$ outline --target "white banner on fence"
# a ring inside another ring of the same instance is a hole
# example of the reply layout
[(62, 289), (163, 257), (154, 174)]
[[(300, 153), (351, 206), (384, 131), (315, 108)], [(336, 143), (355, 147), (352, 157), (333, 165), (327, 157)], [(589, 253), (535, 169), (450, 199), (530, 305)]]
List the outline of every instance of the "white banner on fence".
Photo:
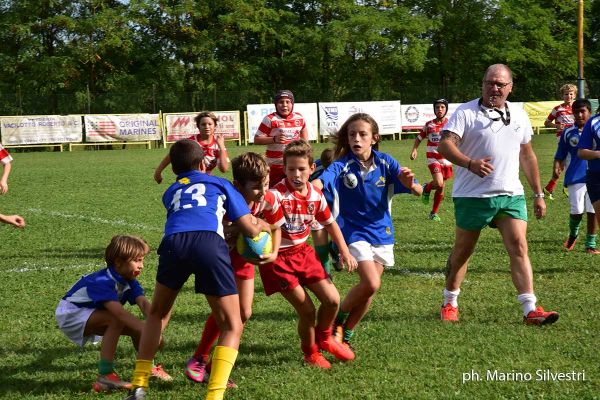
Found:
[(84, 116), (84, 120), (86, 135), (86, 142), (136, 141), (160, 140), (162, 138), (160, 129), (159, 114), (124, 114), (122, 115), (88, 115)]
[(401, 132), (402, 128), (400, 115), (401, 107), (400, 101), (377, 101), (373, 102), (343, 102), (319, 103), (320, 132), (323, 137), (333, 135), (350, 116), (356, 113), (366, 113), (372, 116), (378, 124), (381, 135), (387, 135)]
[(1, 133), (2, 145), (9, 145), (48, 144), (55, 143), (81, 142), (82, 138), (82, 124), (80, 115), (70, 115), (66, 116), (52, 115), (47, 116), (29, 117), (25, 116), (13, 117), (4, 117), (0, 118)]
[[(274, 104), (247, 104), (248, 126), (248, 143), (254, 143), (254, 137), (264, 117), (269, 114), (275, 112)], [(299, 113), (304, 117), (308, 133), (309, 140), (318, 140), (318, 120), (317, 103), (294, 103), (294, 111)]]
[[(172, 142), (199, 134), (194, 118), (199, 114), (195, 113), (184, 113), (164, 114), (167, 141)], [(240, 119), (240, 115), (239, 111), (213, 111), (219, 120), (215, 131), (216, 135), (220, 133), (224, 135), (225, 139), (239, 139), (241, 134)]]

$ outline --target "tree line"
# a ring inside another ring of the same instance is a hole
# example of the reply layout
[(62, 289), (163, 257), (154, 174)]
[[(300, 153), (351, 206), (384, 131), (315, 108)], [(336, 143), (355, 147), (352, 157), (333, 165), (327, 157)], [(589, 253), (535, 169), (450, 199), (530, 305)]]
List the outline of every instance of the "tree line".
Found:
[[(513, 100), (528, 101), (558, 99), (561, 84), (577, 82), (577, 0), (326, 0), (320, 1), (268, 0), (76, 0), (0, 0), (0, 115), (97, 112), (193, 111), (203, 109), (244, 109), (246, 104), (270, 102), (272, 94), (283, 87), (294, 91), (299, 102), (401, 99), (405, 103), (426, 103), (441, 96), (458, 103), (478, 96), (481, 77), (488, 64), (499, 62), (509, 64), (515, 76)], [(585, 74), (591, 97), (597, 97), (600, 90), (600, 0), (585, 0)]]

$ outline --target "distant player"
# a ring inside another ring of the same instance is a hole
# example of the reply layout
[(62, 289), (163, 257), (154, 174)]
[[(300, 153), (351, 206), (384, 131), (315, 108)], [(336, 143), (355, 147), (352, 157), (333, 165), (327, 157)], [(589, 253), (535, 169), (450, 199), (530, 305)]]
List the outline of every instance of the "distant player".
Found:
[(152, 304), (143, 329), (132, 381), (133, 388), (125, 399), (137, 400), (146, 399), (151, 361), (158, 347), (162, 322), (169, 314), (180, 290), (191, 275), (195, 275), (195, 291), (205, 296), (215, 317), (220, 333), (218, 343), (213, 353), (211, 374), (206, 399), (219, 400), (223, 398), (229, 376), (237, 357), (239, 343), (243, 327), (240, 316), (239, 298), (227, 244), (224, 239), (222, 219), (226, 212), (230, 220), (239, 225), (241, 232), (247, 236), (254, 237), (264, 230), (270, 233), (270, 225), (252, 216), (244, 199), (228, 180), (203, 173), (204, 169), (202, 147), (196, 142), (186, 139), (174, 143), (169, 150), (172, 169), (177, 176), (176, 181), (165, 191), (162, 200), (167, 213), (164, 235), (158, 250), (159, 260)]
[(293, 111), (295, 99), (293, 93), (289, 90), (279, 90), (273, 98), (276, 111), (264, 117), (254, 137), (254, 143), (260, 145), (267, 145), (266, 156), (270, 169), (270, 182), (271, 188), (285, 178), (283, 162), (283, 152), (286, 145), (294, 140), (303, 139), (308, 141), (308, 133), (304, 117), (299, 113)]
[(2, 164), (3, 169), (0, 178), (0, 195), (7, 193), (8, 189), (8, 178), (10, 174), (12, 167), (11, 163), (13, 159), (5, 148), (0, 144), (0, 164)]
[[(340, 250), (341, 260), (352, 270), (356, 268), (356, 260), (351, 256), (338, 226), (332, 216), (323, 194), (308, 181), (314, 167), (311, 147), (305, 140), (298, 140), (292, 142), (285, 147), (283, 158), (286, 178), (271, 189), (276, 198), (276, 206), (272, 212), (277, 220), (284, 216), (286, 222), (282, 227), (282, 241), (277, 259), (271, 264), (260, 265), (259, 269), (266, 296), (279, 292), (294, 308), (298, 316), (298, 330), (305, 364), (325, 369), (332, 368), (329, 362), (320, 351), (326, 351), (339, 360), (346, 361), (354, 359), (354, 353), (349, 349), (336, 342), (331, 335), (333, 322), (339, 306), (339, 293), (322, 267), (313, 248), (306, 241), (309, 235), (312, 223), (316, 221), (323, 225)], [(321, 303), (317, 311), (307, 291), (311, 291)]]
[(435, 189), (434, 199), (432, 209), (429, 215), (429, 219), (438, 222), (442, 221), (438, 214), (440, 205), (444, 197), (444, 191), (445, 181), (449, 179), (453, 176), (452, 164), (447, 160), (438, 152), (437, 148), (441, 138), (441, 133), (445, 124), (448, 122), (446, 115), (448, 111), (448, 101), (445, 99), (438, 99), (433, 102), (434, 111), (436, 118), (427, 122), (416, 138), (411, 152), (410, 159), (414, 161), (417, 157), (417, 149), (423, 139), (427, 138), (427, 163), (433, 179), (428, 183), (423, 186), (422, 202), (428, 205), (431, 191)]
[[(269, 168), (263, 156), (252, 152), (247, 152), (232, 160), (233, 184), (244, 198), (254, 216), (264, 219), (264, 210), (272, 210), (275, 201), (274, 194), (268, 190), (269, 184)], [(229, 253), (235, 274), (235, 279), (239, 294), (241, 320), (243, 324), (249, 319), (252, 313), (252, 305), (254, 293), (255, 275), (254, 264), (242, 258), (236, 249), (236, 239), (239, 233), (237, 226), (227, 221), (224, 227), (224, 233), (230, 249)], [(206, 381), (206, 377), (210, 372), (209, 352), (220, 333), (215, 317), (212, 313), (206, 321), (200, 341), (194, 354), (188, 361), (186, 365), (185, 375), (194, 382), (201, 383)], [(276, 260), (281, 240), (281, 232), (280, 227), (285, 221), (281, 215), (280, 221), (266, 220), (271, 224), (272, 250), (270, 254), (261, 256), (260, 264), (270, 263)], [(227, 387), (236, 387), (235, 383), (230, 379)]]
[(585, 125), (578, 144), (578, 157), (588, 161), (588, 167), (586, 175), (586, 187), (591, 202), (594, 208), (597, 222), (600, 224), (600, 113), (591, 117)]
[[(572, 84), (566, 84), (560, 88), (564, 103), (554, 107), (544, 123), (545, 127), (557, 129), (556, 130), (557, 141), (559, 141), (562, 133), (565, 129), (572, 126), (574, 122), (573, 116), (572, 105), (577, 95), (577, 87)], [(544, 192), (549, 200), (554, 200), (553, 192), (562, 171), (562, 170), (555, 160), (553, 167), (552, 177), (545, 187)]]
[[(147, 315), (150, 309), (150, 304), (145, 297), (143, 289), (137, 280), (143, 269), (144, 256), (149, 252), (149, 247), (143, 239), (132, 236), (118, 235), (113, 237), (105, 252), (106, 268), (84, 276), (77, 281), (60, 301), (56, 311), (56, 320), (61, 331), (75, 344), (82, 347), (89, 341), (97, 341), (97, 336), (101, 336), (100, 360), (98, 364), (98, 378), (92, 387), (97, 392), (131, 388), (131, 383), (121, 380), (114, 370), (114, 358), (118, 342), (121, 336), (131, 336), (135, 349), (138, 349), (144, 322), (123, 307), (125, 303), (138, 306), (143, 315)], [(158, 364), (150, 370), (152, 375), (164, 380), (171, 380), (170, 376)]]
[(555, 158), (562, 166), (566, 166), (564, 185), (568, 189), (570, 206), (569, 235), (563, 246), (569, 251), (573, 250), (577, 239), (584, 211), (587, 213), (587, 233), (585, 245), (586, 252), (592, 254), (600, 254), (597, 249), (596, 240), (597, 225), (594, 213), (594, 209), (590, 201), (587, 191), (586, 184), (587, 161), (580, 159), (577, 154), (581, 133), (591, 114), (591, 103), (585, 99), (578, 99), (572, 104), (572, 108), (575, 124), (565, 129), (559, 140)]
[[(204, 153), (203, 163), (206, 173), (211, 174), (214, 169), (218, 167), (219, 171), (224, 172), (228, 171), (229, 160), (224, 138), (222, 134), (214, 134), (218, 123), (218, 118), (213, 112), (203, 111), (198, 114), (194, 119), (199, 133), (188, 138), (199, 143)], [(162, 181), (162, 172), (171, 162), (169, 153), (167, 154), (156, 168), (154, 175), (155, 181), (160, 184)]]

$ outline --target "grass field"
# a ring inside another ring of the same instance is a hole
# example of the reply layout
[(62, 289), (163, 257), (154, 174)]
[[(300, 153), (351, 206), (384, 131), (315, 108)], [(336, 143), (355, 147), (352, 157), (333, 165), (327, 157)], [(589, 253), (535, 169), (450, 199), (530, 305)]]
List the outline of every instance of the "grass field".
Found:
[[(544, 221), (530, 220), (528, 235), (537, 296), (544, 307), (561, 312), (561, 318), (553, 327), (525, 327), (508, 270), (508, 258), (496, 230), (484, 230), (460, 296), (461, 323), (441, 324), (438, 315), (443, 289), (443, 266), (453, 244), (453, 206), (449, 195), (442, 205), (442, 224), (427, 220), (428, 209), (414, 196), (397, 196), (393, 202), (396, 234), (396, 265), (384, 274), (382, 287), (364, 321), (358, 327), (354, 342), (357, 359), (349, 364), (335, 364), (329, 372), (302, 367), (294, 312), (280, 296), (265, 297), (257, 279), (253, 317), (246, 326), (233, 378), (240, 387), (226, 393), (226, 399), (436, 399), (440, 398), (517, 399), (600, 399), (600, 378), (598, 288), (600, 280), (600, 257), (584, 254), (582, 242), (569, 254), (560, 248), (568, 232), (568, 201), (560, 193), (554, 202), (548, 202), (548, 215)], [(0, 303), (0, 399), (29, 399), (122, 398), (124, 394), (96, 395), (90, 391), (97, 372), (98, 349), (91, 345), (80, 351), (57, 329), (53, 313), (58, 300), (80, 276), (103, 267), (103, 251), (113, 234), (122, 233), (143, 235), (155, 251), (160, 242), (165, 214), (159, 199), (168, 184), (156, 185), (152, 179), (153, 170), (166, 151), (162, 150), (134, 150), (15, 153), (9, 193), (0, 198), (0, 212), (22, 214), (28, 222), (24, 231), (0, 226), (0, 272), (2, 276)], [(154, 383), (151, 387), (151, 399), (203, 399), (206, 390), (183, 377), (183, 365), (194, 350), (209, 309), (204, 299), (194, 294), (191, 280), (183, 289), (176, 303), (172, 320), (165, 334), (168, 346), (157, 358), (175, 378), (171, 384)], [(412, 140), (383, 142), (382, 149), (415, 170), (421, 181), (429, 178), (422, 145), (417, 161), (408, 161)], [(555, 146), (553, 134), (533, 138), (544, 183), (548, 179)], [(128, 339), (120, 342), (116, 360), (117, 372), (129, 379), (136, 356)], [(158, 260), (154, 250), (146, 259), (146, 267), (140, 279), (150, 299)], [(585, 381), (539, 381), (536, 371), (585, 373)], [(506, 382), (488, 379), (488, 372), (531, 374), (531, 379)], [(334, 281), (343, 297), (358, 276), (337, 272)], [(231, 148), (232, 157), (246, 150), (263, 151), (262, 147)], [(473, 372), (480, 375), (480, 382), (463, 382)], [(317, 155), (324, 145), (315, 145)]]

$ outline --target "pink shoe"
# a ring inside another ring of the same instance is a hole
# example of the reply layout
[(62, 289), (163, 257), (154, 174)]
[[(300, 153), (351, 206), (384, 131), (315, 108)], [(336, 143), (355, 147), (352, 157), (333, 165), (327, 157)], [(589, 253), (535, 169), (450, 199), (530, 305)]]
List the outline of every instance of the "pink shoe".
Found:
[(523, 322), (528, 325), (542, 325), (551, 324), (557, 321), (559, 317), (559, 313), (552, 311), (546, 313), (541, 306), (537, 306), (536, 310), (530, 312), (525, 316), (523, 318)]
[(200, 361), (193, 357), (188, 360), (186, 365), (185, 372), (186, 377), (195, 382), (200, 383), (204, 382), (207, 372), (206, 368), (207, 364), (204, 360)]
[(445, 304), (447, 305), (442, 306), (440, 314), (441, 318), (442, 321), (457, 322), (458, 322), (458, 317), (459, 311), (458, 307), (454, 307), (449, 303)]

